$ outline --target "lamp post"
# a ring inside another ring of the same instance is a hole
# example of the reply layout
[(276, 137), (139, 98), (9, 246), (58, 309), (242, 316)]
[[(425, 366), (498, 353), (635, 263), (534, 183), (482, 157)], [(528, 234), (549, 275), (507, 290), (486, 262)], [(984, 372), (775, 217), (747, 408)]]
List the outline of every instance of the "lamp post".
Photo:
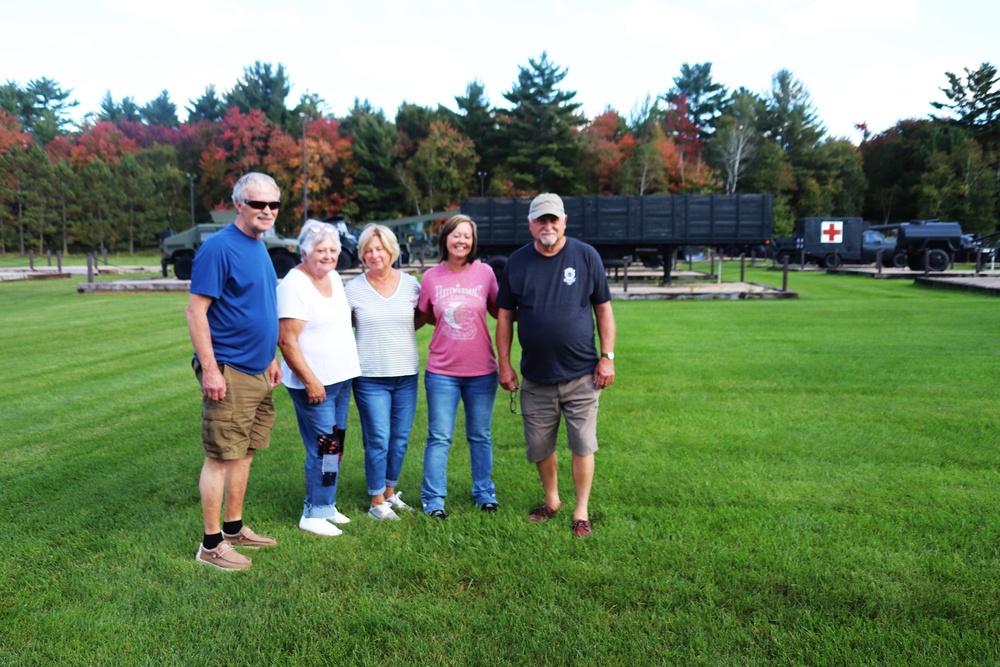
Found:
[(308, 206), (307, 183), (307, 158), (306, 133), (307, 113), (304, 111), (299, 113), (302, 120), (302, 150), (303, 172), (303, 225), (308, 219)]
[(193, 228), (195, 225), (194, 200), (194, 173), (186, 173), (189, 180), (190, 204), (191, 224)]
[(484, 180), (488, 172), (482, 171), (477, 171), (476, 174), (480, 181), (480, 197), (484, 196)]

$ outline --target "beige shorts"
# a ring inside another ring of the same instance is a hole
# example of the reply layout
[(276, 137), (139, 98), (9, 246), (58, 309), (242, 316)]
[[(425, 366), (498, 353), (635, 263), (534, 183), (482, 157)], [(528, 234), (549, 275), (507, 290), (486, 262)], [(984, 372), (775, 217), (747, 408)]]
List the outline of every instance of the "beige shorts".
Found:
[(595, 453), (598, 449), (596, 430), (600, 391), (594, 386), (592, 374), (555, 385), (538, 384), (522, 377), (520, 402), (523, 419), (527, 459), (533, 463), (540, 462), (555, 452), (561, 415), (565, 417), (569, 448), (576, 455), (585, 456)]
[[(269, 445), (270, 433), (275, 421), (275, 413), (272, 388), (267, 374), (249, 375), (223, 364), (220, 368), (226, 383), (226, 395), (221, 401), (214, 401), (202, 396), (202, 439), (206, 457), (223, 460), (242, 459), (250, 450), (266, 449)], [(196, 360), (193, 365), (200, 385), (202, 381), (202, 369)]]

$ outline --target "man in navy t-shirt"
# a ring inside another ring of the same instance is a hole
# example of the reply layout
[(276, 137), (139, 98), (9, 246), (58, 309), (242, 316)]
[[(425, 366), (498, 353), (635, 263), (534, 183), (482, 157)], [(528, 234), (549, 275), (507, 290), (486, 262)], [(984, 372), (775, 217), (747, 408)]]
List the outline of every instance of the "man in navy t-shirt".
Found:
[[(566, 214), (560, 196), (549, 193), (538, 195), (531, 203), (527, 222), (535, 241), (514, 252), (508, 260), (499, 286), (496, 336), (499, 367), (499, 384), (509, 391), (520, 389), (527, 459), (536, 464), (545, 494), (545, 502), (530, 513), (529, 520), (538, 522), (553, 517), (563, 504), (558, 495), (556, 439), (561, 419), (565, 418), (576, 494), (572, 533), (579, 537), (587, 537), (592, 529), (587, 507), (594, 473), (594, 454), (598, 448), (596, 432), (598, 401), (601, 390), (614, 382), (615, 323), (610, 301), (611, 296), (600, 256), (590, 245), (565, 236)], [(510, 360), (514, 320), (522, 350), (520, 386)], [(600, 354), (595, 347), (594, 318), (600, 340)]]
[(275, 355), (278, 333), (276, 296), (277, 278), (267, 252), (259, 238), (272, 227), (280, 205), (279, 190), (273, 178), (259, 173), (247, 173), (235, 184), (232, 197), (238, 213), (237, 221), (209, 237), (194, 257), (189, 302), (185, 312), (195, 355), (193, 365), (202, 389), (202, 436), (205, 458), (199, 481), (205, 532), (195, 558), (198, 562), (228, 570), (247, 569), (252, 561), (232, 547), (239, 546), (254, 548), (277, 545), (275, 539), (254, 533), (242, 521), (243, 501), (254, 451), (268, 447), (274, 419), (273, 388), (280, 383), (282, 373)]

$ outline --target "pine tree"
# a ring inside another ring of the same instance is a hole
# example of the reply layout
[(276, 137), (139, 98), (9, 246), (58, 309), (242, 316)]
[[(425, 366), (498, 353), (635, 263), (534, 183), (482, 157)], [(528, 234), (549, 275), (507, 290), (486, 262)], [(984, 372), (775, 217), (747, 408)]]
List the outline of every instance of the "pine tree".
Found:
[(558, 87), (568, 72), (548, 60), (547, 53), (543, 52), (539, 60), (529, 59), (529, 67), (521, 67), (516, 85), (504, 97), (515, 106), (506, 113), (507, 121), (504, 125), (504, 137), (509, 151), (507, 165), (511, 171), (509, 175), (514, 189), (521, 192), (552, 191), (568, 194), (574, 194), (578, 189), (582, 145), (578, 129), (586, 120), (577, 111), (581, 105), (572, 101), (576, 94), (572, 91), (561, 91)]

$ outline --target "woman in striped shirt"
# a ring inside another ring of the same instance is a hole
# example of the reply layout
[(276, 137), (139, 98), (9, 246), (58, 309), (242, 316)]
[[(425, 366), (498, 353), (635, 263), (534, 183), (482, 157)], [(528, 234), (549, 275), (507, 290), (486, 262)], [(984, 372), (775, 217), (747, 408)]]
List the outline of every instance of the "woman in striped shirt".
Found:
[(365, 470), (371, 505), (368, 516), (378, 520), (399, 518), (394, 510), (411, 510), (396, 490), (417, 406), (419, 361), (415, 335), (416, 317), (420, 286), (415, 278), (392, 267), (399, 255), (399, 244), (392, 231), (381, 225), (368, 225), (359, 238), (359, 253), (367, 271), (344, 286), (354, 319), (361, 374), (352, 384), (360, 419), (365, 453)]

